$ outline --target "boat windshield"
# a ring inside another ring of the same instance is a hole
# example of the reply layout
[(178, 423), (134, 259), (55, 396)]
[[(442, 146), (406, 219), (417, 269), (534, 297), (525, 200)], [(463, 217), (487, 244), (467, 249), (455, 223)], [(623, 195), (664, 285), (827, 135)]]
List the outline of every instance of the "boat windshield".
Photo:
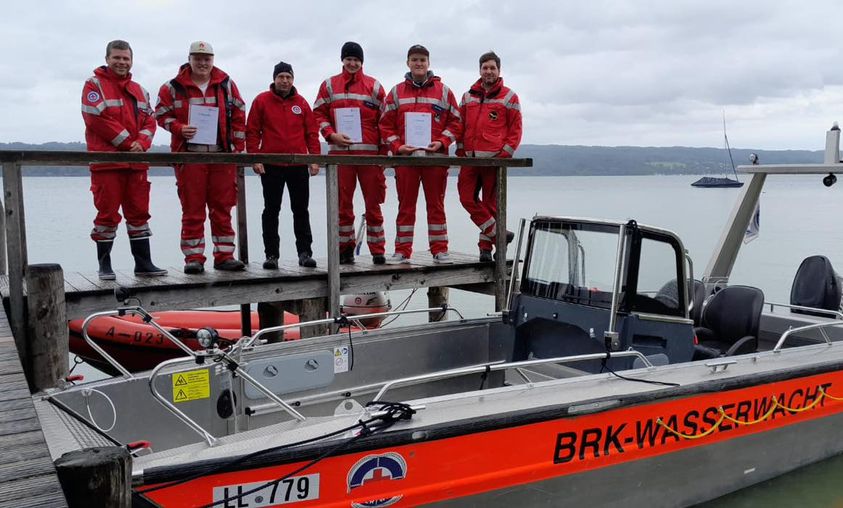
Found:
[[(616, 224), (551, 220), (537, 220), (533, 222), (524, 277), (521, 289), (522, 293), (542, 298), (560, 300), (609, 309), (611, 305), (614, 278), (617, 271), (617, 252), (620, 227)], [(674, 236), (636, 227), (626, 227), (628, 237), (622, 257), (624, 269), (618, 299), (618, 310), (625, 312), (640, 312), (684, 316), (684, 284), (676, 284), (682, 277), (682, 248)], [(635, 298), (626, 298), (629, 291)]]

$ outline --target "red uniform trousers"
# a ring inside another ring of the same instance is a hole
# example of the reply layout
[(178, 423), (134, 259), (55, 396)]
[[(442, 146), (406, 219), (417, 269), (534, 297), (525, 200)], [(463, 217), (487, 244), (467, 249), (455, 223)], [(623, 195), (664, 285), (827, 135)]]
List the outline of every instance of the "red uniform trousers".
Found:
[(430, 251), (433, 255), (448, 251), (448, 240), (444, 201), (447, 182), (448, 167), (395, 167), (395, 174), (399, 208), (396, 223), (396, 232), (395, 252), (402, 254), (408, 258), (412, 255), (414, 236), (414, 230), (416, 207), (420, 183), (423, 188), (426, 202), (428, 229), (428, 236)]
[(385, 255), (385, 237), (381, 204), (385, 201), (386, 187), (384, 172), (380, 166), (360, 166), (338, 165), (338, 176), (339, 194), (338, 198), (339, 218), (339, 247), (341, 251), (354, 248), (356, 241), (354, 227), (353, 197), (355, 192), (357, 181), (359, 180), (365, 204), (365, 213), (367, 228), (367, 242), (371, 255)]
[(125, 216), (129, 239), (145, 238), (151, 236), (151, 231), (148, 224), (150, 218), (149, 209), (150, 183), (147, 178), (147, 170), (115, 169), (117, 170), (96, 170), (91, 172), (91, 189), (97, 214), (94, 220), (94, 227), (91, 232), (91, 238), (95, 241), (113, 241), (119, 224), (122, 218), (119, 212), (121, 206)]
[(207, 209), (211, 223), (214, 263), (218, 264), (234, 257), (235, 243), (235, 234), (231, 222), (231, 210), (237, 203), (236, 174), (236, 165), (204, 164), (184, 164), (176, 166), (175, 171), (178, 193), (182, 208), (181, 248), (187, 262), (197, 261), (204, 264), (206, 258), (204, 254), (205, 242), (204, 227)]
[(496, 235), (497, 200), (496, 201), (497, 171), (495, 167), (469, 167), (463, 166), (460, 171), (458, 179), (458, 191), (461, 204), (470, 215), (471, 220), (479, 227), (480, 231), (478, 246), (480, 250), (492, 250)]

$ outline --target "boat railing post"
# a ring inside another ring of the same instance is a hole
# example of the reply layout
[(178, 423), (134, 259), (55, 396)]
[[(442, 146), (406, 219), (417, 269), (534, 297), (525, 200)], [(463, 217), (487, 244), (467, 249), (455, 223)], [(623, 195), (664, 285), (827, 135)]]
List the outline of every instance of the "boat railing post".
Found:
[(495, 261), (495, 310), (500, 311), (505, 310), (506, 300), (506, 282), (507, 276), (506, 272), (507, 262), (506, 256), (507, 244), (506, 210), (507, 204), (507, 167), (499, 165), (496, 169), (496, 175), (497, 179), (496, 190), (497, 211), (495, 245), (496, 254)]
[[(340, 311), (340, 284), (339, 259), (338, 192), (338, 165), (329, 163), (326, 167), (326, 178), (327, 240), (326, 244), (328, 263), (328, 280), (329, 292), (327, 305), (330, 316), (338, 316)], [(335, 332), (338, 327), (331, 325), (331, 333)]]
[(23, 204), (21, 165), (17, 162), (3, 162), (3, 181), (5, 214), (6, 218), (5, 225), (7, 244), (7, 254), (9, 273), (10, 324), (22, 365), (28, 365), (26, 341), (26, 327), (24, 317), (24, 293), (23, 284), (27, 260)]

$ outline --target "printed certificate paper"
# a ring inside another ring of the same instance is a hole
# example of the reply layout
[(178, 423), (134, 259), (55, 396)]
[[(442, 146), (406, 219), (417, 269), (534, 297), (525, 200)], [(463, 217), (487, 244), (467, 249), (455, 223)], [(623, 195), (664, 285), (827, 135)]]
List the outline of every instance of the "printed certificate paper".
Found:
[(405, 144), (413, 147), (422, 148), (426, 148), (431, 142), (432, 117), (430, 113), (408, 112), (405, 115)]
[(219, 107), (197, 105), (191, 104), (189, 108), (189, 114), (188, 123), (197, 128), (196, 135), (188, 141), (193, 144), (217, 145), (217, 138), (219, 111)]
[(355, 143), (362, 143), (362, 129), (361, 124), (360, 109), (355, 107), (348, 108), (339, 108), (335, 109), (335, 123), (337, 132), (347, 136)]

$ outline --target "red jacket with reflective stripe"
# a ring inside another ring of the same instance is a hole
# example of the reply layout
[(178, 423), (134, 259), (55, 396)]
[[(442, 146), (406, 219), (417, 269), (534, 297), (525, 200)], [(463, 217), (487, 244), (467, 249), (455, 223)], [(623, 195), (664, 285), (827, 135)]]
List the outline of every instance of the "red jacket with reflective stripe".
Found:
[[(182, 126), (188, 125), (190, 104), (219, 107), (218, 134), (217, 143), (226, 151), (242, 152), (245, 148), (245, 135), (246, 113), (245, 104), (236, 85), (226, 73), (216, 67), (212, 69), (209, 83), (204, 93), (190, 78), (191, 73), (189, 64), (183, 64), (178, 74), (174, 79), (163, 84), (159, 90), (155, 114), (158, 124), (171, 133), (171, 151), (186, 151), (187, 140), (181, 135)], [(226, 109), (226, 95), (230, 104), (231, 114), (231, 126), (228, 125)]]
[(255, 98), (249, 111), (246, 130), (246, 145), (248, 153), (321, 154), (321, 149), (315, 117), (307, 101), (293, 87), (287, 96), (283, 97), (274, 92), (275, 88), (271, 83), (270, 90), (262, 92)]
[(336, 121), (334, 111), (338, 108), (359, 108), (361, 121), (362, 142), (354, 144), (347, 148), (329, 144), (329, 154), (374, 155), (379, 154), (380, 134), (378, 124), (385, 93), (381, 84), (374, 78), (364, 74), (362, 69), (351, 75), (344, 68), (340, 74), (330, 77), (321, 84), (313, 109), (322, 136), (327, 140), (330, 135), (336, 133)]
[[(85, 134), (88, 151), (107, 152), (128, 151), (134, 141), (138, 141), (146, 151), (150, 148), (156, 127), (153, 112), (149, 103), (149, 96), (145, 89), (131, 79), (131, 74), (121, 78), (106, 67), (102, 66), (94, 70), (94, 74), (84, 84), (81, 101), (81, 109), (86, 128)], [(121, 169), (148, 170), (148, 164), (99, 163), (90, 165), (91, 170)]]
[(408, 72), (405, 81), (395, 86), (386, 97), (380, 124), (382, 141), (395, 155), (401, 146), (405, 144), (405, 113), (410, 112), (431, 113), (431, 141), (441, 141), (443, 146), (440, 152), (447, 154), (449, 146), (459, 138), (461, 131), (460, 115), (456, 99), (448, 87), (442, 83), (439, 77), (431, 75), (421, 86), (414, 83)]
[(522, 134), (522, 118), (518, 96), (505, 86), (501, 77), (488, 92), (482, 86), (481, 78), (463, 95), (460, 105), (460, 110), (463, 120), (463, 139), (458, 148), (457, 155), (465, 155), (479, 157), (512, 157), (520, 143)]

